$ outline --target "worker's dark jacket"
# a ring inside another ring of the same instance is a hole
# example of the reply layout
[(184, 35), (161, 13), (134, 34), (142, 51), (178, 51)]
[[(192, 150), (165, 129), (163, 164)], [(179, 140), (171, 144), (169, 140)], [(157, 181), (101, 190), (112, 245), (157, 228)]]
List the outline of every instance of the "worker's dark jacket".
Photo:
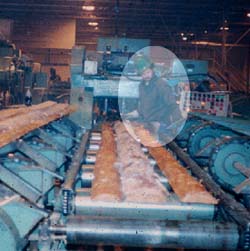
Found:
[(176, 103), (176, 98), (171, 88), (167, 83), (167, 82), (160, 78), (154, 76), (149, 82), (147, 86), (144, 81), (141, 82), (139, 88), (139, 104), (138, 111), (141, 118), (146, 122), (159, 121), (157, 122), (169, 124), (173, 120), (172, 115), (179, 115), (175, 113), (179, 113), (178, 107)]

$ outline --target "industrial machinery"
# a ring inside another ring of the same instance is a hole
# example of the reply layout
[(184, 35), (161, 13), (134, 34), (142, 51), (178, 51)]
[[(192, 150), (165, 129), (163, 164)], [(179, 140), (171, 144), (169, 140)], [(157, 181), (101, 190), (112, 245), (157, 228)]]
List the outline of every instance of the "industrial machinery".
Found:
[[(90, 250), (111, 248), (120, 250), (134, 248), (146, 249), (163, 248), (178, 249), (178, 248), (202, 250), (250, 250), (249, 179), (250, 134), (248, 121), (239, 121), (232, 118), (217, 117), (200, 113), (192, 113), (175, 141), (165, 146), (177, 166), (181, 166), (189, 176), (195, 177), (196, 184), (201, 182), (218, 203), (185, 202), (180, 199), (174, 190), (171, 181), (160, 169), (157, 161), (146, 147), (140, 146), (141, 150), (150, 161), (152, 169), (159, 177), (160, 184), (169, 192), (169, 200), (163, 204), (152, 203), (96, 201), (92, 199), (91, 195), (98, 152), (102, 145), (103, 136), (99, 126), (103, 123), (95, 114), (106, 120), (117, 120), (112, 111), (118, 92), (118, 80), (114, 75), (92, 76), (83, 75), (77, 71), (80, 67), (74, 64), (72, 74), (71, 103), (79, 106), (78, 110), (71, 114), (64, 112), (67, 107), (61, 106), (58, 115), (43, 123), (43, 118), (49, 116), (52, 104), (46, 110), (42, 104), (42, 116), (36, 114), (36, 107), (26, 108), (33, 115), (29, 117), (30, 127), (4, 145), (2, 140), (8, 138), (4, 133), (7, 119), (15, 119), (17, 112), (11, 111), (6, 119), (0, 119), (0, 154), (1, 158), (0, 169), (0, 251), (49, 251)], [(127, 84), (131, 100), (136, 99), (138, 94), (134, 85), (138, 80)], [(95, 110), (95, 102), (102, 103), (105, 116), (101, 116)], [(120, 97), (128, 98), (128, 92), (123, 92)], [(15, 123), (10, 123), (9, 133)], [(183, 184), (184, 192), (189, 184)], [(26, 114), (26, 110), (22, 110), (21, 114)], [(12, 133), (18, 133), (17, 128)], [(103, 174), (104, 178), (110, 179)], [(7, 115), (2, 114), (1, 118)]]
[(33, 103), (37, 104), (43, 101), (47, 100), (48, 84), (47, 78), (47, 74), (41, 71), (41, 64), (35, 62), (22, 54), (21, 50), (16, 49), (15, 45), (5, 40), (0, 42), (0, 108), (4, 108), (12, 105), (16, 105), (23, 104), (24, 102), (25, 93), (27, 92), (28, 88), (32, 89)]
[[(1, 164), (0, 169), (1, 189), (0, 218), (2, 250), (78, 250), (89, 245), (99, 247), (104, 246), (167, 248), (177, 248), (223, 250), (236, 250), (240, 249), (249, 250), (249, 223), (250, 217), (246, 208), (226, 193), (212, 180), (210, 176), (194, 163), (188, 163), (189, 159), (184, 152), (173, 142), (169, 147), (182, 163), (191, 167), (191, 171), (204, 181), (220, 201), (219, 205), (180, 202), (172, 190), (171, 199), (165, 204), (128, 203), (124, 202), (103, 202), (93, 201), (90, 197), (91, 188), (94, 177), (94, 165), (103, 135), (97, 130), (86, 130), (80, 127), (67, 118), (62, 118), (32, 131), (13, 142), (1, 148)], [(171, 191), (169, 183), (164, 175), (160, 174), (161, 183)], [(156, 171), (161, 173), (154, 160), (148, 155)], [(230, 178), (226, 176), (222, 184), (229, 184)], [(149, 154), (146, 148), (142, 148), (145, 154)], [(243, 163), (239, 157), (237, 163)], [(242, 180), (238, 179), (236, 183)]]
[(22, 96), (24, 92), (24, 71), (21, 69), (16, 69), (14, 64), (16, 59), (19, 57), (19, 51), (15, 49), (15, 46), (7, 41), (1, 39), (0, 44), (0, 85), (1, 83), (0, 92), (0, 106), (3, 107), (12, 104), (20, 103)]
[(202, 166), (205, 166), (213, 177), (222, 187), (228, 191), (241, 196), (236, 196), (240, 199), (243, 199), (245, 206), (249, 209), (249, 175), (250, 145), (250, 130), (250, 121), (241, 119), (219, 117), (197, 113), (193, 113), (190, 117), (183, 129), (176, 139), (177, 143), (183, 148), (185, 148), (189, 155), (193, 159)]

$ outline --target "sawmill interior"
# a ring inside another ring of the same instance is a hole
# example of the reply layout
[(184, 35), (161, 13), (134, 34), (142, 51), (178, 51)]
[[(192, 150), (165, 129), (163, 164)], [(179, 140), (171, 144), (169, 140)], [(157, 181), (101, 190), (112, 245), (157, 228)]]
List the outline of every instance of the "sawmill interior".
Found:
[(157, 0), (0, 0), (0, 251), (98, 251), (227, 250), (250, 250), (250, 0)]

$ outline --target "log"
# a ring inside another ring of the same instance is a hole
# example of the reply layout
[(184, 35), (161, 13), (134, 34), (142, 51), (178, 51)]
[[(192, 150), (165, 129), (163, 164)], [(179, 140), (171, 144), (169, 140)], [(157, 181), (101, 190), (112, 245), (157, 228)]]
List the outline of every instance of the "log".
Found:
[(157, 161), (158, 166), (167, 178), (172, 188), (176, 194), (182, 202), (194, 203), (213, 204), (217, 204), (218, 202), (205, 188), (204, 186), (188, 173), (188, 171), (174, 158), (172, 154), (162, 147), (149, 148), (149, 152), (153, 158)]
[(41, 103), (41, 104), (28, 107), (23, 106), (19, 108), (13, 108), (2, 110), (0, 112), (0, 121), (6, 120), (6, 119), (21, 115), (22, 114), (26, 113), (30, 111), (38, 110), (44, 108), (49, 107), (56, 104), (57, 103), (50, 101), (46, 101), (48, 102)]
[[(67, 104), (58, 104), (54, 102), (49, 101), (41, 104), (30, 107), (24, 108), (20, 108), (20, 112), (16, 111), (2, 111), (5, 118), (4, 120), (0, 120), (0, 148), (18, 139), (26, 134), (55, 120), (67, 115), (76, 110), (76, 108)], [(0, 116), (1, 118), (1, 111)]]
[(121, 188), (125, 202), (145, 203), (158, 204), (163, 204), (167, 202), (169, 194), (166, 188), (162, 185), (160, 181), (160, 177), (154, 172), (154, 168), (151, 165), (149, 160), (142, 150), (140, 144), (133, 139), (127, 131), (124, 125), (120, 122), (116, 122), (114, 126), (117, 138), (116, 140), (117, 144), (117, 152), (118, 162), (115, 164), (119, 172), (121, 180)]
[(109, 124), (102, 124), (102, 142), (96, 158), (96, 161), (94, 171), (94, 178), (91, 191), (91, 199), (94, 200), (99, 201), (114, 202), (121, 201), (122, 197), (120, 187), (120, 178), (118, 172), (114, 166), (116, 159), (116, 146), (114, 137), (112, 129)]

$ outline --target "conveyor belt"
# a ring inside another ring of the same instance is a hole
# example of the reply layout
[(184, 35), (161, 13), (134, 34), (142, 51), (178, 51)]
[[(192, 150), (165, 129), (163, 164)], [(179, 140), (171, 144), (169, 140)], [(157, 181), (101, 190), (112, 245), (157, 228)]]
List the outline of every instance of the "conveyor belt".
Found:
[(234, 131), (241, 133), (245, 135), (250, 136), (250, 120), (245, 120), (234, 118), (211, 116), (213, 115), (207, 115), (199, 113), (190, 113), (193, 115), (208, 121), (210, 121), (222, 126), (229, 128)]

